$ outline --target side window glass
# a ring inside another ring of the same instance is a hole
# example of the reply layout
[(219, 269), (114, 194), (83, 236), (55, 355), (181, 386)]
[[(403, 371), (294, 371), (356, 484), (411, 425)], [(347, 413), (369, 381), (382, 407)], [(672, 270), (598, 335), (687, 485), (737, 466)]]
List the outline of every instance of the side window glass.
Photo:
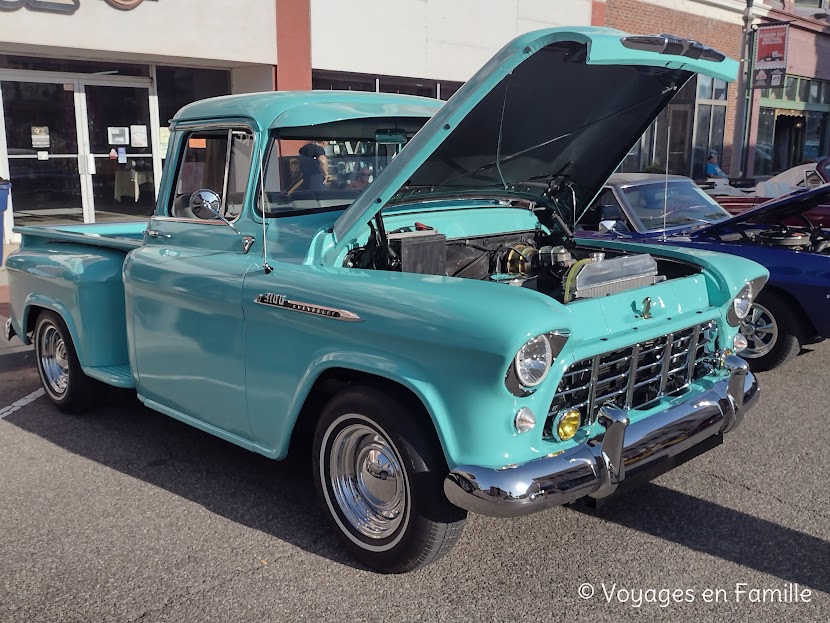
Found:
[(177, 174), (172, 201), (169, 210), (170, 216), (182, 218), (216, 219), (215, 215), (203, 209), (193, 209), (190, 205), (190, 197), (199, 190), (208, 190), (220, 197), (220, 210), (227, 220), (235, 220), (241, 212), (251, 166), (253, 141), (251, 132), (244, 130), (211, 130), (191, 133), (185, 136), (183, 152)]

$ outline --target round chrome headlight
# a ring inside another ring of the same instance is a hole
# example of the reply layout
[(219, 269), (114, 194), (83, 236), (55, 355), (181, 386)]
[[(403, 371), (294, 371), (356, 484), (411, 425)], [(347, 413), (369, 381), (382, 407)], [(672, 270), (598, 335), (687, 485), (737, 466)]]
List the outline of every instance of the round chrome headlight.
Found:
[(551, 345), (546, 336), (538, 336), (528, 341), (519, 351), (515, 357), (514, 366), (516, 375), (520, 383), (527, 387), (533, 387), (541, 383), (547, 375), (553, 359)]
[(738, 319), (744, 319), (748, 314), (752, 304), (753, 296), (752, 285), (748, 283), (742, 289), (733, 301), (733, 309)]

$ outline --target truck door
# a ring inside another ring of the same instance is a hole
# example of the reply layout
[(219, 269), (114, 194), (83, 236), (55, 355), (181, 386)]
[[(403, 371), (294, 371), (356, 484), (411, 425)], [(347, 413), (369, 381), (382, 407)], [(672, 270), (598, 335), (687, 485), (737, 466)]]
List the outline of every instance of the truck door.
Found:
[[(215, 433), (217, 428), (238, 438), (250, 439), (246, 401), (244, 321), (241, 298), (243, 278), (252, 262), (243, 245), (245, 236), (256, 237), (255, 224), (245, 217), (245, 191), (249, 181), (255, 134), (245, 126), (201, 127), (176, 131), (167, 167), (175, 167), (175, 174), (167, 170), (157, 209), (145, 232), (145, 246), (130, 254), (124, 269), (131, 363), (138, 376), (138, 394), (175, 417), (192, 420)], [(213, 205), (239, 232), (219, 218), (212, 211), (190, 201), (198, 190), (203, 197), (214, 197)]]

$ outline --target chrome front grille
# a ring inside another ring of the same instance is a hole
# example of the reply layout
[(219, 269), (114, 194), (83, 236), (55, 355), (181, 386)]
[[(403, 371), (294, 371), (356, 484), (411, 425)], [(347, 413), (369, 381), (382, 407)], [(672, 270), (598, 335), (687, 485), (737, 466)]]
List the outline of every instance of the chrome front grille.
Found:
[(593, 422), (603, 404), (611, 402), (624, 409), (638, 409), (659, 397), (679, 390), (712, 370), (708, 361), (715, 346), (717, 323), (712, 321), (697, 325), (624, 348), (600, 354), (577, 362), (569, 367), (563, 376), (552, 403), (545, 429), (546, 434), (551, 428), (553, 418), (564, 408), (578, 408), (583, 414), (582, 424)]

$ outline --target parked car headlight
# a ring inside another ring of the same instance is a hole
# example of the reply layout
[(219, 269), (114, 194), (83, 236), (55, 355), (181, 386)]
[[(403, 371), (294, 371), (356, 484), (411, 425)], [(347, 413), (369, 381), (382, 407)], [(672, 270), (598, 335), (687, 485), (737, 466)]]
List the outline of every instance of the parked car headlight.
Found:
[(746, 318), (749, 313), (755, 294), (752, 283), (747, 283), (733, 300), (727, 316), (729, 323), (733, 326), (739, 326), (742, 320)]
[(543, 381), (550, 368), (553, 357), (550, 341), (543, 335), (531, 339), (520, 349), (515, 358), (514, 364), (517, 377), (520, 383), (527, 387), (535, 387)]

